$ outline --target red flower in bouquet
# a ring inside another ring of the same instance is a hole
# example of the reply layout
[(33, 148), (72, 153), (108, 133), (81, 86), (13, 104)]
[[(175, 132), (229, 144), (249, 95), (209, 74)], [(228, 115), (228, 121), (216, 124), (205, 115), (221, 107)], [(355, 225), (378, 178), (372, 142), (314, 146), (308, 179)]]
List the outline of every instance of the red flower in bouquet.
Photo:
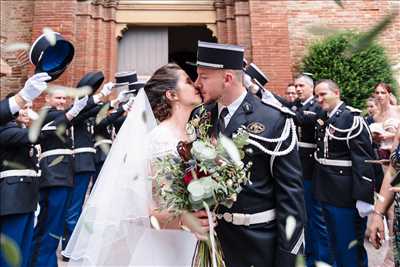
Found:
[(185, 161), (185, 162), (191, 159), (192, 158), (191, 151), (192, 143), (184, 142), (185, 141), (180, 141), (177, 146), (177, 149), (178, 153), (183, 161)]
[[(208, 175), (205, 172), (201, 171), (196, 167), (194, 169), (190, 169), (187, 171), (186, 172), (183, 178), (184, 183), (186, 186), (196, 177), (196, 179), (203, 178), (201, 177), (205, 177)], [(194, 176), (195, 173), (195, 177)]]

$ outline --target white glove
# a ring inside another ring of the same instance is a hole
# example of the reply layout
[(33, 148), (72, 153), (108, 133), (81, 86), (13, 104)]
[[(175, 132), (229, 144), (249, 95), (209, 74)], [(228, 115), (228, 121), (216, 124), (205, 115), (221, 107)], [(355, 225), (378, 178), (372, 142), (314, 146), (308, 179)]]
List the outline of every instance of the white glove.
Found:
[(360, 216), (362, 218), (367, 216), (374, 211), (374, 205), (371, 204), (360, 200), (357, 200), (356, 205), (356, 207)]
[(252, 79), (249, 75), (245, 73), (244, 76), (243, 83), (246, 88), (248, 88), (253, 84)]
[(134, 102), (134, 98), (135, 97), (131, 96), (128, 101), (128, 102), (123, 105), (122, 107), (125, 111), (129, 112), (131, 109)]
[(82, 110), (86, 105), (88, 100), (88, 96), (84, 96), (86, 97), (80, 99), (76, 98), (75, 99), (74, 103), (72, 107), (67, 113), (67, 117), (71, 116), (69, 117), (75, 118)]
[(110, 95), (113, 89), (114, 84), (111, 82), (107, 82), (109, 83), (106, 83), (103, 87), (100, 92), (103, 96), (107, 96)]
[(47, 83), (45, 82), (51, 79), (51, 78), (47, 73), (43, 72), (44, 73), (38, 73), (29, 78), (26, 82), (24, 86), (20, 91), (18, 94), (27, 102), (31, 102), (36, 98), (47, 88)]
[(129, 100), (129, 94), (127, 94), (127, 91), (121, 91), (118, 96), (117, 99), (119, 103), (125, 102)]

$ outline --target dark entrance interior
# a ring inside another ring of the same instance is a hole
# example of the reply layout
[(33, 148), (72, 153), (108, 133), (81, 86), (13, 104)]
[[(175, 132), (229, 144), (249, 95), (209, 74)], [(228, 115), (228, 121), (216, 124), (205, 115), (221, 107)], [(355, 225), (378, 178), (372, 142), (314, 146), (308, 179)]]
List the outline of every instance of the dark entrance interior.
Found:
[(205, 26), (190, 26), (168, 27), (168, 40), (169, 58), (169, 62), (175, 62), (182, 68), (186, 71), (193, 81), (197, 78), (196, 68), (192, 63), (196, 63), (197, 49), (197, 44), (198, 40), (202, 41), (213, 42), (217, 42), (216, 38), (212, 36), (212, 31), (210, 30)]

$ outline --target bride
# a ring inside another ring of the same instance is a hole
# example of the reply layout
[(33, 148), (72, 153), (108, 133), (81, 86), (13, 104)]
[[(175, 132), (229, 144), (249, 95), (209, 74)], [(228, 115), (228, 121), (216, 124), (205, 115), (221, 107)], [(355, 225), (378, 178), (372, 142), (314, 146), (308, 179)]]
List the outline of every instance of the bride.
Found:
[[(62, 254), (70, 259), (70, 265), (91, 266), (190, 266), (196, 244), (196, 238), (203, 238), (208, 229), (208, 220), (205, 212), (187, 213), (177, 218), (171, 216), (168, 211), (157, 211), (157, 200), (153, 195), (151, 172), (151, 162), (158, 157), (174, 154), (177, 155), (176, 148), (178, 142), (186, 139), (185, 126), (193, 109), (201, 103), (201, 96), (186, 73), (177, 64), (167, 64), (157, 70), (136, 97), (134, 104), (116, 138), (89, 199), (67, 246)], [(194, 234), (182, 230), (180, 226), (187, 226)], [(156, 118), (160, 123), (157, 127)]]

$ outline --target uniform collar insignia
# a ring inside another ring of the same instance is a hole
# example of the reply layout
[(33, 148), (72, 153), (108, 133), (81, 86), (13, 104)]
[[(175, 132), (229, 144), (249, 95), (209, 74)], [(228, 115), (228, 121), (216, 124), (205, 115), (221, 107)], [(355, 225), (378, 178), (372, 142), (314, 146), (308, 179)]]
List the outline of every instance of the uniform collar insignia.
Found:
[(255, 134), (259, 134), (265, 131), (265, 126), (262, 124), (258, 122), (252, 122), (247, 126), (247, 130), (251, 133)]
[(244, 102), (243, 105), (243, 109), (246, 114), (252, 113), (253, 111), (253, 107), (250, 103), (246, 102)]

